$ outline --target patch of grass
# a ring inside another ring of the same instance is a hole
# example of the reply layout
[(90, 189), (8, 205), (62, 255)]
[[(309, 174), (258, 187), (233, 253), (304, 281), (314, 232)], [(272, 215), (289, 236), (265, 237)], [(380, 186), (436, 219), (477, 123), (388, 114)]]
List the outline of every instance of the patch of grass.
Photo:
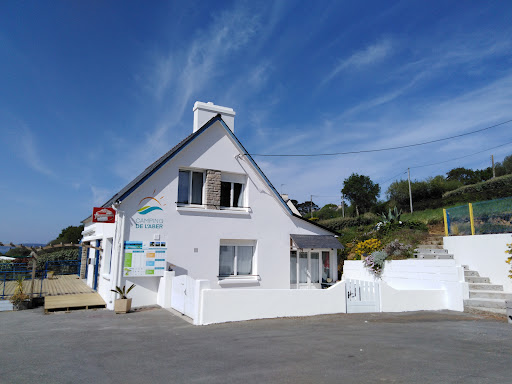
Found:
[(432, 225), (444, 222), (443, 221), (443, 208), (438, 208), (434, 209), (428, 209), (421, 211), (417, 211), (413, 213), (403, 213), (400, 218), (405, 221), (418, 221), (423, 223), (427, 225)]

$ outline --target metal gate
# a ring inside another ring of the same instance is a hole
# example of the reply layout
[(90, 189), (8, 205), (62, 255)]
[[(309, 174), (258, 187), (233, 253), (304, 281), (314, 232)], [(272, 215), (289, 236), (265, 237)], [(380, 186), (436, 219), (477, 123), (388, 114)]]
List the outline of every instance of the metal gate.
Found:
[(379, 282), (374, 282), (348, 279), (346, 281), (347, 313), (357, 313), (380, 312), (380, 295)]
[(172, 281), (171, 298), (171, 307), (179, 312), (184, 314), (189, 317), (193, 319), (194, 317), (195, 288), (196, 282), (194, 279), (187, 275), (179, 275), (181, 276), (174, 277)]

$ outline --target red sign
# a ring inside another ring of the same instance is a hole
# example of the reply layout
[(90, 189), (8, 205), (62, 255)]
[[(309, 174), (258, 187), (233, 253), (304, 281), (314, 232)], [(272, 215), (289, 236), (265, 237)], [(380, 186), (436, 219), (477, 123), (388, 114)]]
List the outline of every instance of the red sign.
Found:
[(115, 210), (112, 208), (93, 207), (93, 217), (92, 222), (95, 223), (115, 223)]

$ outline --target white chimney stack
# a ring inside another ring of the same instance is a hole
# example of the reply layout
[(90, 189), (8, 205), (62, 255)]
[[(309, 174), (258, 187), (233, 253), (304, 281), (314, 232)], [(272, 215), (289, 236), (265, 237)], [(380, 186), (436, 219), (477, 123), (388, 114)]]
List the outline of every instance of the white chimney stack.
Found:
[(211, 102), (206, 103), (197, 101), (194, 105), (193, 111), (194, 113), (193, 132), (195, 132), (201, 128), (205, 123), (218, 114), (220, 114), (223, 120), (233, 133), (234, 131), (234, 121), (235, 111), (231, 108), (220, 106), (215, 105)]

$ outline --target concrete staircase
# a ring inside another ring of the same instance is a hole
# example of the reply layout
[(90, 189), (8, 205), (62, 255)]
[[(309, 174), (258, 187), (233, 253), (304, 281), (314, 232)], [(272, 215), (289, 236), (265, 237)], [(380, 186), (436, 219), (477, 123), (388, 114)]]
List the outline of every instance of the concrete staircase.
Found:
[(447, 249), (443, 249), (443, 235), (432, 235), (432, 234), (427, 237), (427, 239), (420, 244), (414, 251), (414, 256), (418, 259), (452, 259), (454, 258), (453, 254), (449, 254)]
[(464, 266), (465, 281), (469, 284), (469, 299), (464, 300), (464, 309), (472, 309), (503, 314), (506, 314), (505, 300), (512, 300), (512, 293), (504, 292), (502, 285), (491, 284), (489, 277), (480, 277), (479, 273), (476, 271), (469, 270), (468, 266)]

